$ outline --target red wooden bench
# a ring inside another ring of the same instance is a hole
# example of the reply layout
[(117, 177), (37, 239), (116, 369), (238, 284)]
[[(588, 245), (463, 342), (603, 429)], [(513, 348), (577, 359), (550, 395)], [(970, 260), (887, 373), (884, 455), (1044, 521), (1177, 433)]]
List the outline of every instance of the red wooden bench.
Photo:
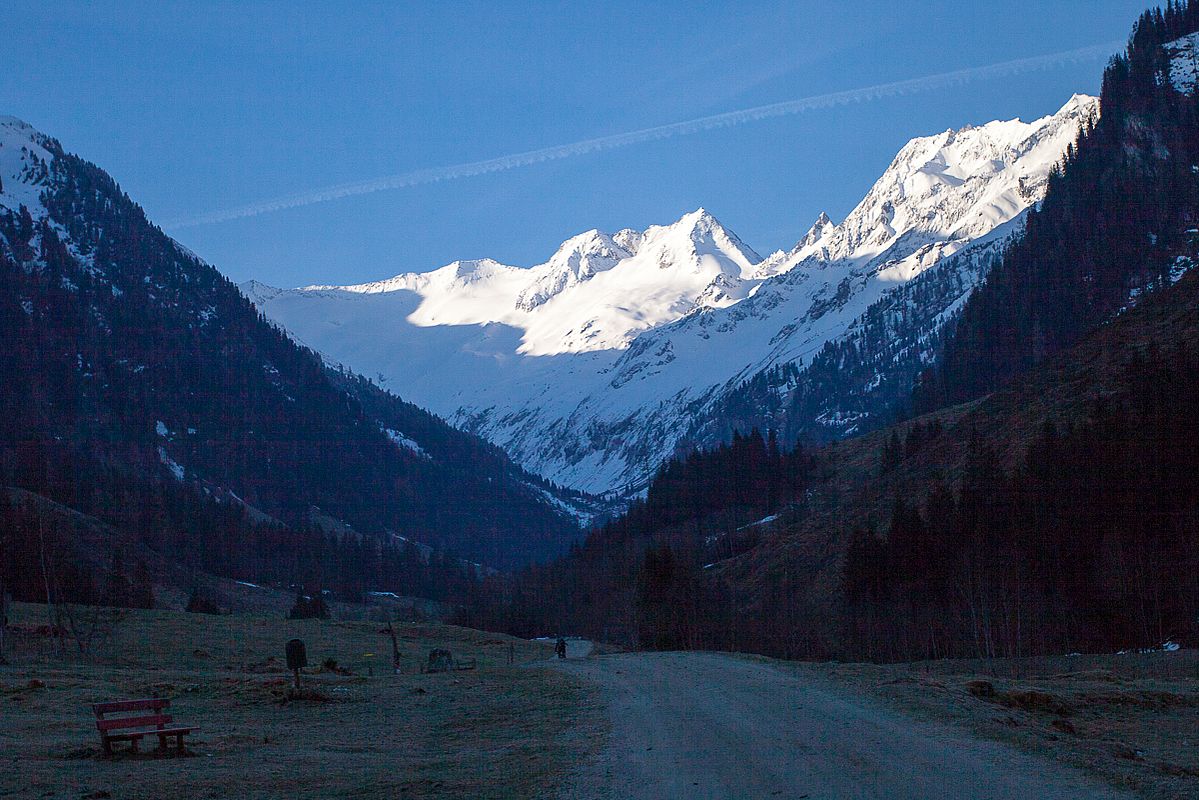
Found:
[[(162, 697), (140, 700), (128, 700), (94, 704), (93, 708), (105, 755), (113, 755), (112, 742), (117, 741), (129, 741), (132, 752), (137, 752), (140, 740), (146, 736), (158, 736), (160, 750), (166, 750), (168, 738), (175, 737), (177, 750), (183, 752), (183, 736), (198, 729), (198, 727), (172, 725), (173, 717), (166, 713), (171, 701)], [(116, 714), (123, 716), (105, 716)]]

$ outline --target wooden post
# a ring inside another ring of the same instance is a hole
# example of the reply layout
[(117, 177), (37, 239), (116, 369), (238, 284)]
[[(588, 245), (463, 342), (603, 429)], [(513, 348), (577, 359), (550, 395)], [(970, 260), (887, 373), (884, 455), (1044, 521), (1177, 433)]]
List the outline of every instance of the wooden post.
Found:
[(390, 619), (388, 619), (387, 626), (387, 630), (390, 635), (393, 653), (393, 674), (400, 674), (400, 666), (401, 658), (396, 635)]
[(509, 647), (508, 658), (508, 665), (514, 665), (514, 643), (510, 643)]
[(8, 662), (6, 658), (6, 638), (8, 623), (8, 597), (5, 584), (2, 578), (0, 578), (0, 665), (6, 665)]
[(294, 683), (297, 694), (300, 689), (300, 670), (307, 665), (306, 654), (306, 650), (303, 642), (298, 639), (292, 639), (287, 644), (285, 649), (287, 661), (287, 666), (293, 670), (294, 674)]

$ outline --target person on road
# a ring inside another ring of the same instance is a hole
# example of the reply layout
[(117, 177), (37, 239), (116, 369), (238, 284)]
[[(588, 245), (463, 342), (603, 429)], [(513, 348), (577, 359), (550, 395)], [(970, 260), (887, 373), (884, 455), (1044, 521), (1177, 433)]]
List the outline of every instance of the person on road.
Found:
[(567, 648), (565, 638), (559, 637), (556, 643), (555, 650), (559, 658), (562, 659), (566, 658), (566, 652)]

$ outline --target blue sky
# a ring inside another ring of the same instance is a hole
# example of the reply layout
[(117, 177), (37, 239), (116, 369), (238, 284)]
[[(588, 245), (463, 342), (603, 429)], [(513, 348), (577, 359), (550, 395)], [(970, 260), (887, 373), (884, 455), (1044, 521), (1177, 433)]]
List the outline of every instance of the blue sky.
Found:
[[(111, 173), (156, 221), (179, 219), (337, 184), (468, 162), (771, 103), (1124, 40), (1143, 3), (1112, 0), (1074, 2), (856, 3), (547, 3), (312, 4), (22, 3), (6, 8), (0, 113), (20, 116)], [(279, 286), (357, 282), (486, 255), (511, 264), (538, 264), (566, 237), (593, 227), (609, 230), (669, 222), (702, 204), (762, 254), (794, 243), (822, 209), (838, 220), (853, 207), (907, 139), (970, 123), (1052, 113), (1075, 92), (1098, 92), (1103, 61), (1094, 59), (996, 79), (800, 113), (477, 176), (356, 196), (175, 231), (175, 236), (237, 281), (254, 278)]]

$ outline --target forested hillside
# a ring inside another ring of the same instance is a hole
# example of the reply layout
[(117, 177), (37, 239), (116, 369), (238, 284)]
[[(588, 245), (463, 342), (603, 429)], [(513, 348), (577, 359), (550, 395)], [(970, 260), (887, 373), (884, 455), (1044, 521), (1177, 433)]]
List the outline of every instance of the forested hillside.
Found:
[(783, 455), (773, 437), (764, 438), (756, 429), (747, 436), (735, 435), (731, 444), (670, 461), (660, 468), (643, 500), (636, 500), (626, 514), (594, 531), (563, 560), (522, 570), (516, 577), (494, 576), (460, 619), (464, 624), (509, 630), (527, 636), (556, 630), (586, 633), (602, 640), (668, 648), (727, 647), (726, 632), (741, 629), (724, 588), (705, 577), (703, 567), (754, 549), (779, 522), (778, 511), (803, 496), (811, 464), (802, 448)]
[[(316, 355), (264, 320), (231, 282), (158, 230), (106, 173), (16, 120), (7, 117), (0, 128), (0, 374), (8, 376), (0, 393), (0, 484), (29, 490), (128, 533), (172, 561), (247, 580), (306, 580), (347, 589), (413, 590), (410, 541), (500, 568), (562, 553), (576, 534), (575, 522), (548, 501), (545, 490), (495, 448), (352, 377), (331, 373)], [(0, 502), (0, 511), (18, 516), (5, 531), (23, 530), (31, 512)], [(25, 566), (6, 548), (6, 570), (17, 575)]]
[(1125, 54), (1114, 57), (1104, 74), (1100, 118), (1067, 154), (1063, 169), (1053, 174), (1043, 207), (1029, 216), (1024, 236), (1013, 244), (965, 306), (938, 365), (916, 393), (917, 409), (927, 410), (979, 396), (1076, 341), (1148, 290), (1171, 282), (1177, 256), (1192, 252), (1199, 213), (1199, 122), (1193, 78), (1172, 69), (1173, 48), (1164, 47), (1199, 28), (1199, 5), (1170, 4), (1166, 11), (1146, 12), (1138, 21)]

